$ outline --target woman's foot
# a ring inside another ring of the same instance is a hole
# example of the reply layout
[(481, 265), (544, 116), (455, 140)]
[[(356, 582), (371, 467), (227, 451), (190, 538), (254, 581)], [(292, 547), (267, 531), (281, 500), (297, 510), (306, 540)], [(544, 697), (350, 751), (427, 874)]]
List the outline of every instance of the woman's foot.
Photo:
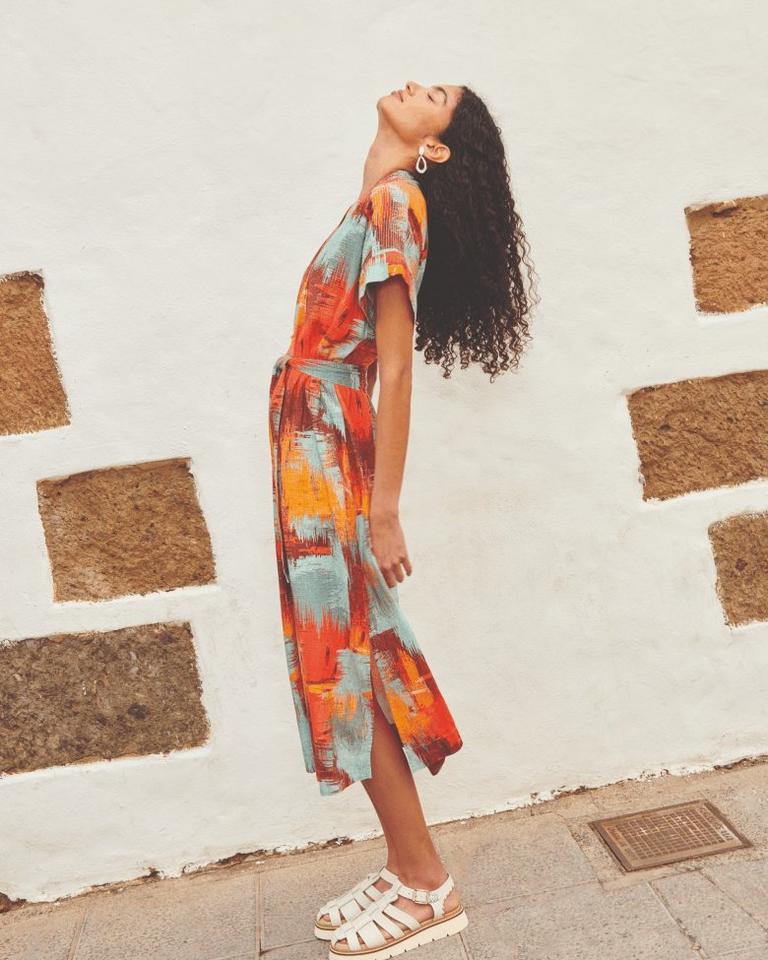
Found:
[(372, 882), (366, 883), (360, 882), (353, 888), (331, 902), (337, 904), (332, 917), (330, 911), (318, 912), (316, 919), (315, 933), (323, 939), (329, 939), (331, 934), (344, 920), (344, 916), (340, 909), (345, 903), (347, 908), (344, 912), (354, 912), (353, 903), (357, 903), (358, 909), (363, 910), (360, 901), (364, 904), (373, 902), (372, 888), (380, 893), (387, 892), (397, 880), (397, 872), (387, 864), (380, 872), (379, 876)]
[[(400, 876), (400, 880), (404, 885), (417, 889), (434, 890), (440, 887), (448, 877), (448, 873), (444, 868), (440, 874), (430, 876), (410, 875)], [(432, 907), (428, 904), (418, 903), (404, 896), (398, 896), (393, 904), (412, 915), (417, 921), (422, 922), (433, 917)], [(455, 909), (461, 901), (456, 886), (447, 895), (444, 906), (445, 913), (449, 913)]]
[[(392, 905), (409, 914), (420, 924), (436, 919), (435, 911), (430, 903), (419, 903), (407, 896), (399, 895), (391, 901)], [(443, 869), (441, 874), (433, 875), (407, 874), (399, 878), (403, 886), (431, 892), (439, 888), (448, 880), (449, 874)], [(449, 915), (460, 909), (461, 899), (458, 891), (454, 885), (444, 898), (442, 915)], [(332, 949), (335, 954), (349, 953), (354, 956), (359, 950), (350, 945), (350, 940), (341, 933), (334, 939)], [(392, 935), (382, 924), (376, 924), (386, 943), (399, 938), (399, 934)], [(390, 916), (389, 920), (402, 930), (402, 934), (413, 933), (406, 923)], [(462, 915), (463, 925), (466, 925), (466, 917)], [(386, 945), (380, 949), (386, 950)]]

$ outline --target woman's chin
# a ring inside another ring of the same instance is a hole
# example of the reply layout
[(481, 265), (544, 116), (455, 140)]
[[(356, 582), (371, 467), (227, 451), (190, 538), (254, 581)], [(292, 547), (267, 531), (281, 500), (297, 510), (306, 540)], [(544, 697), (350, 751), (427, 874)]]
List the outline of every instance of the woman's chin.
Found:
[(383, 96), (377, 102), (377, 112), (393, 126), (397, 125), (397, 120), (394, 111), (395, 105), (394, 105), (390, 96)]

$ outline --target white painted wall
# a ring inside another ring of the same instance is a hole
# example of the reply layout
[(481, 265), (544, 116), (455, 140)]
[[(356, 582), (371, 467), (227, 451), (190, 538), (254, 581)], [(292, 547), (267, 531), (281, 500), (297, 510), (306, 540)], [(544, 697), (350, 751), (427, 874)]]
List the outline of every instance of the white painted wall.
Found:
[[(361, 786), (326, 798), (303, 768), (280, 635), (266, 417), (270, 365), (287, 346), (299, 277), (322, 237), (360, 190), (364, 157), (376, 128), (375, 100), (406, 80), (467, 82), (486, 98), (505, 135), (517, 199), (541, 278), (541, 303), (522, 370), (491, 385), (480, 371), (457, 372), (448, 382), (419, 359), (402, 515), (414, 568), (399, 594), (466, 743), (435, 778), (417, 773), (428, 817), (435, 822), (520, 805), (532, 793), (604, 783), (649, 771), (697, 769), (768, 750), (768, 625), (727, 628), (716, 595), (707, 524), (732, 512), (768, 509), (766, 483), (644, 504), (624, 394), (641, 385), (768, 366), (767, 309), (707, 319), (695, 313), (683, 207), (689, 203), (766, 192), (763, 43), (768, 13), (758, 0), (491, 2), (291, 4), (277, 11), (247, 2), (7, 3), (0, 13), (2, 56), (0, 273), (39, 268), (73, 419), (71, 427), (0, 441), (3, 565), (0, 587), (0, 635), (5, 640), (179, 618), (192, 621), (213, 737), (208, 747), (171, 755), (60, 767), (1, 779), (0, 891), (11, 897), (46, 900), (157, 869), (168, 875), (236, 853), (376, 831), (376, 820)], [(217, 556), (218, 585), (114, 602), (54, 604), (34, 486), (38, 477), (171, 456), (190, 456)]]

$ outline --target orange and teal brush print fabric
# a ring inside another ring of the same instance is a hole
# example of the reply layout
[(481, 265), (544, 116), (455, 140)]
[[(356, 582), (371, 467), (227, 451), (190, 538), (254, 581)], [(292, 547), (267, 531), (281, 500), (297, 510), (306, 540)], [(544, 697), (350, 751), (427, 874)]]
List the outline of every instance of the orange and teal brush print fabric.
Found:
[[(351, 206), (307, 266), (299, 287), (289, 348), (274, 364), (269, 391), (269, 433), (271, 450), (275, 540), (284, 647), (306, 771), (315, 773), (322, 795), (338, 792), (357, 781), (372, 777), (373, 696), (398, 733), (410, 767), (437, 773), (446, 758), (462, 746), (460, 735), (413, 631), (401, 609), (396, 586), (388, 587), (370, 547), (369, 508), (375, 465), (375, 410), (366, 388), (368, 367), (376, 358), (375, 312), (369, 284), (400, 274), (407, 285), (414, 316), (427, 256), (427, 204), (416, 177), (404, 168), (383, 176), (363, 200)], [(382, 683), (374, 685), (374, 669)]]

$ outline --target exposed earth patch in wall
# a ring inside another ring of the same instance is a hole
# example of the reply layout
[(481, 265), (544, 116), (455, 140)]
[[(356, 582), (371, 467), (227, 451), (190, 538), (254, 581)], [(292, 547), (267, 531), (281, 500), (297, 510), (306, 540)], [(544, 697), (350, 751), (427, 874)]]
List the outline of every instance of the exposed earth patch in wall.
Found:
[(54, 356), (43, 298), (43, 277), (30, 271), (0, 276), (0, 356), (2, 360), (2, 375), (0, 379), (0, 434), (7, 435), (30, 433), (69, 424), (70, 418), (66, 397)]
[(0, 644), (0, 774), (18, 773), (56, 765), (159, 753), (199, 746), (210, 736), (208, 720), (201, 701), (201, 688), (191, 627), (184, 621), (133, 626), (110, 631), (51, 635)]
[(697, 308), (705, 312), (739, 312), (768, 302), (768, 195), (741, 198), (687, 207), (685, 213), (690, 236), (690, 258), (693, 274), (694, 292)]
[(754, 370), (715, 377), (698, 378), (641, 388), (627, 397), (633, 432), (640, 457), (644, 499), (666, 499), (699, 490), (736, 485), (757, 479), (768, 479), (768, 370)]
[(211, 583), (216, 579), (210, 537), (197, 496), (188, 458), (178, 458), (111, 468), (91, 470), (65, 477), (38, 481), (38, 500), (53, 577), (55, 601), (78, 601), (101, 600)]
[(728, 623), (735, 626), (755, 621), (768, 621), (768, 513), (749, 513), (730, 517), (711, 524), (709, 530), (717, 571), (717, 589)]

